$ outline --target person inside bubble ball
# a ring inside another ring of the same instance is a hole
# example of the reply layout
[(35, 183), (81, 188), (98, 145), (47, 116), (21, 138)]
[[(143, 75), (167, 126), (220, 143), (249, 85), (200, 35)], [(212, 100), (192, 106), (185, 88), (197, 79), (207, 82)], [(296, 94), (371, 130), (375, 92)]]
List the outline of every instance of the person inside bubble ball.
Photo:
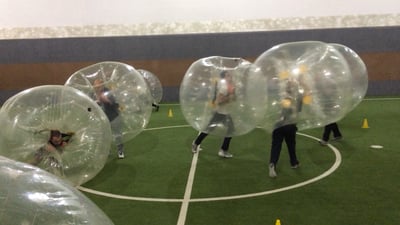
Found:
[(93, 85), (95, 92), (96, 97), (96, 101), (101, 107), (107, 116), (110, 122), (115, 142), (117, 146), (117, 150), (118, 158), (123, 159), (124, 157), (124, 147), (122, 139), (122, 119), (120, 115), (120, 105), (116, 102), (115, 98), (111, 93), (109, 88), (105, 87), (104, 83), (102, 79), (96, 79)]
[(282, 98), (281, 103), (282, 108), (280, 117), (276, 124), (272, 134), (272, 138), (270, 158), (269, 169), (269, 177), (277, 177), (276, 166), (279, 159), (283, 141), (285, 140), (287, 146), (290, 159), (290, 163), (292, 168), (294, 169), (299, 167), (299, 162), (296, 155), (296, 135), (297, 129), (296, 122), (298, 113), (301, 111), (303, 102), (303, 95), (299, 89), (297, 81), (288, 79), (285, 84), (285, 92)]
[[(339, 93), (338, 86), (333, 79), (325, 79), (325, 82), (323, 88), (320, 88), (319, 93), (320, 91), (321, 98), (325, 99), (325, 101), (321, 102), (322, 109), (328, 119), (336, 115), (338, 112), (339, 107), (337, 107), (338, 103), (337, 101), (340, 97)], [(324, 130), (322, 137), (318, 142), (323, 146), (327, 146), (330, 136), (330, 134), (333, 133), (333, 139), (334, 141), (342, 139), (342, 135), (339, 129), (337, 122), (333, 122), (325, 125)]]
[[(223, 124), (227, 129), (227, 134), (232, 134), (234, 127), (233, 121), (229, 113), (228, 104), (235, 100), (235, 88), (233, 82), (232, 75), (227, 71), (221, 71), (220, 75), (218, 80), (215, 85), (215, 92), (211, 103), (215, 110), (213, 115), (208, 125), (208, 129), (204, 132), (200, 132), (196, 139), (192, 143), (192, 152), (197, 153), (200, 149), (200, 145), (203, 140), (207, 137), (209, 132), (216, 128), (219, 124)], [(234, 156), (228, 152), (230, 144), (232, 137), (226, 135), (223, 140), (222, 144), (218, 153), (219, 156), (225, 158), (230, 158)]]
[(30, 162), (29, 163), (36, 166), (40, 164), (45, 158), (49, 158), (50, 164), (56, 165), (60, 165), (59, 161), (51, 154), (58, 155), (62, 154), (64, 147), (67, 145), (74, 134), (73, 132), (62, 133), (58, 130), (50, 130), (50, 136), (47, 143), (42, 147), (37, 150), (34, 155), (34, 160)]
[(155, 110), (157, 113), (159, 110), (159, 106), (160, 108), (159, 104), (153, 102), (152, 105), (152, 106)]

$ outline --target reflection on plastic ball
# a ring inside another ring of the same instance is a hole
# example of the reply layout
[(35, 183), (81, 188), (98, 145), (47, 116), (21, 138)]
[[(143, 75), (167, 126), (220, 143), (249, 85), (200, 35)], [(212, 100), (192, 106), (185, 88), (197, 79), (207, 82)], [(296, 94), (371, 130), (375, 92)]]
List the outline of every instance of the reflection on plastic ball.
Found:
[(190, 125), (197, 130), (220, 136), (238, 136), (249, 132), (255, 128), (264, 115), (266, 104), (266, 83), (265, 78), (260, 70), (247, 61), (240, 58), (232, 58), (217, 56), (213, 56), (200, 59), (193, 63), (187, 71), (180, 86), (180, 103), (183, 114)]
[(27, 224), (53, 225), (58, 224), (84, 225), (88, 224), (105, 225), (112, 225), (113, 223), (93, 202), (65, 181), (39, 168), (0, 156), (0, 178), (1, 182), (0, 189), (0, 218), (1, 224), (18, 224), (22, 225)]
[[(346, 60), (339, 51), (326, 43), (313, 41), (280, 44), (268, 50), (258, 57), (254, 64), (259, 67), (267, 77), (268, 95), (268, 107), (263, 121), (260, 126), (271, 132), (273, 129), (287, 124), (296, 123), (300, 130), (322, 126), (340, 119), (348, 112), (351, 107), (351, 87), (349, 84), (351, 77), (351, 73)], [(282, 101), (291, 101), (290, 107), (286, 108), (282, 107)]]
[(136, 70), (141, 74), (147, 83), (150, 89), (151, 94), (153, 98), (153, 103), (158, 104), (161, 102), (163, 96), (163, 92), (162, 85), (160, 81), (157, 76), (147, 70), (141, 69)]
[(358, 55), (358, 54), (348, 47), (340, 44), (334, 43), (330, 43), (330, 45), (340, 52), (345, 59), (349, 66), (351, 74), (350, 81), (348, 85), (351, 85), (352, 91), (352, 107), (350, 110), (354, 109), (362, 100), (365, 96), (368, 88), (368, 74), (366, 66), (362, 60)]
[(131, 66), (120, 62), (101, 62), (81, 69), (70, 76), (65, 85), (75, 88), (83, 92), (101, 105), (104, 111), (112, 124), (113, 134), (116, 140), (122, 137), (122, 141), (126, 142), (132, 139), (140, 133), (147, 126), (152, 110), (152, 99), (150, 91), (146, 82), (140, 73)]
[(111, 131), (110, 124), (105, 114), (97, 104), (81, 92), (73, 88), (60, 85), (48, 85), (35, 87), (21, 92), (8, 99), (0, 110), (0, 125), (3, 131), (0, 137), (0, 155), (19, 161), (35, 165), (54, 174), (67, 179), (74, 185), (79, 185), (93, 178), (104, 166), (108, 157), (111, 143)]

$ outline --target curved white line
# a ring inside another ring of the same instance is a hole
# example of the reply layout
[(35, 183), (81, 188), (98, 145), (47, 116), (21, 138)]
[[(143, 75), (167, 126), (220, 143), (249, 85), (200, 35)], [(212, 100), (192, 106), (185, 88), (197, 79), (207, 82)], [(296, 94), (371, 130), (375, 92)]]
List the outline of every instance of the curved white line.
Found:
[(176, 126), (161, 127), (151, 128), (147, 128), (143, 130), (145, 131), (157, 130), (166, 129), (177, 128), (190, 127), (190, 125), (176, 125)]
[(77, 188), (82, 191), (93, 194), (101, 196), (103, 196), (117, 199), (128, 200), (144, 201), (157, 202), (181, 202), (184, 200), (180, 199), (174, 199), (156, 198), (137, 197), (134, 197), (128, 196), (113, 194), (105, 192), (98, 191), (80, 186), (77, 187)]
[[(209, 198), (177, 199), (156, 198), (136, 197), (128, 196), (113, 194), (105, 192), (98, 191), (80, 186), (76, 187), (80, 190), (90, 193), (102, 196), (126, 200), (146, 201), (157, 202), (195, 202), (216, 201), (237, 199), (254, 197), (276, 193), (285, 191), (301, 187), (317, 181), (322, 179), (328, 176), (334, 172), (338, 168), (341, 163), (342, 159), (339, 150), (329, 143), (328, 146), (334, 152), (336, 159), (334, 165), (326, 171), (320, 175), (309, 180), (293, 185), (281, 188), (268, 191), (261, 192), (249, 194), (230, 196)], [(304, 136), (315, 140), (319, 140), (319, 139), (309, 135), (297, 132), (298, 135)], [(173, 126), (176, 127), (183, 127), (187, 125), (183, 125), (181, 126)], [(197, 155), (193, 157), (197, 157)]]
[[(205, 198), (191, 199), (191, 202), (217, 201), (224, 200), (228, 200), (254, 197), (271, 194), (285, 191), (301, 187), (317, 181), (322, 179), (333, 173), (339, 166), (341, 162), (341, 156), (339, 151), (335, 147), (328, 143), (328, 147), (332, 149), (335, 154), (336, 158), (335, 162), (330, 169), (329, 169), (322, 174), (309, 180), (293, 185), (281, 188), (268, 191), (249, 194), (240, 195), (223, 197)], [(309, 135), (297, 132), (299, 133), (296, 134), (307, 137), (312, 139), (319, 140), (319, 139)]]

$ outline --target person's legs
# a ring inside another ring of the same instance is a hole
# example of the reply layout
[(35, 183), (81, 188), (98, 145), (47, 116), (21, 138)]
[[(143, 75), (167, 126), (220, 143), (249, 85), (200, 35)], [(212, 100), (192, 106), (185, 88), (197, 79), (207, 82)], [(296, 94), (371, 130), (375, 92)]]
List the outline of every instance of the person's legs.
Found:
[(155, 110), (157, 113), (159, 110), (159, 105), (155, 103), (152, 103), (152, 106)]
[(288, 149), (290, 159), (290, 163), (292, 167), (293, 168), (297, 168), (299, 164), (299, 161), (297, 160), (296, 151), (296, 133), (297, 129), (295, 125), (289, 125), (285, 127), (286, 131), (285, 141)]
[(337, 124), (338, 123), (333, 123), (332, 126), (333, 138), (334, 140), (338, 140), (342, 138), (342, 135)]
[(234, 131), (234, 124), (231, 116), (230, 115), (226, 115), (225, 122), (225, 124), (227, 128), (227, 134), (228, 136), (232, 135), (232, 134)]
[(225, 137), (221, 146), (221, 150), (226, 151), (230, 150), (229, 149), (230, 142), (232, 138), (233, 137)]
[(229, 158), (233, 157), (233, 155), (229, 153), (228, 153), (230, 141), (231, 141), (232, 137), (225, 137), (222, 144), (220, 149), (218, 153), (218, 154), (220, 157)]
[(205, 138), (206, 136), (207, 138), (208, 134), (204, 132), (200, 132), (198, 136), (196, 138), (192, 143), (192, 149), (191, 147), (192, 153), (197, 153), (197, 152), (199, 149), (199, 147), (201, 143)]
[(117, 149), (118, 157), (122, 159), (123, 157), (124, 159), (124, 148), (122, 136), (122, 125), (123, 125), (121, 116), (119, 116), (112, 120), (111, 123), (112, 132), (114, 139), (114, 141), (117, 147)]
[(198, 136), (196, 138), (192, 143), (192, 149), (191, 147), (192, 153), (197, 153), (198, 150), (201, 143), (204, 139), (204, 138), (208, 136), (208, 133), (215, 129), (215, 128), (217, 125), (216, 123), (221, 119), (220, 116), (222, 114), (214, 113), (212, 117), (209, 122), (205, 132), (200, 132)]
[(328, 143), (330, 134), (332, 130), (332, 124), (329, 124), (324, 127), (324, 131), (322, 137), (321, 141), (320, 139), (319, 142), (320, 144), (326, 146)]
[(200, 145), (201, 143), (205, 138), (206, 136), (207, 138), (208, 134), (204, 132), (201, 132), (197, 137), (193, 143), (197, 145)]
[(324, 130), (322, 138), (323, 141), (327, 142), (329, 141), (329, 137), (332, 130), (332, 126), (334, 125), (331, 124), (329, 124), (325, 126), (324, 129)]
[(272, 140), (270, 156), (270, 163), (276, 165), (279, 159), (282, 146), (283, 138), (284, 138), (282, 132), (282, 127), (275, 129), (272, 134)]

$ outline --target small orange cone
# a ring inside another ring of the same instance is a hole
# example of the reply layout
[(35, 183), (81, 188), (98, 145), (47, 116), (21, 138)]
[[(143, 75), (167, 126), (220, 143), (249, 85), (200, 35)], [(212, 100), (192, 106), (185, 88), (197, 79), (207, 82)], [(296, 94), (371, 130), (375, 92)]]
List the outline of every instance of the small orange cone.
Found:
[(366, 118), (363, 120), (362, 127), (363, 128), (369, 128), (368, 122)]
[(168, 117), (173, 117), (172, 109), (169, 109), (168, 113)]
[(275, 223), (275, 225), (281, 225), (280, 219), (277, 219)]

